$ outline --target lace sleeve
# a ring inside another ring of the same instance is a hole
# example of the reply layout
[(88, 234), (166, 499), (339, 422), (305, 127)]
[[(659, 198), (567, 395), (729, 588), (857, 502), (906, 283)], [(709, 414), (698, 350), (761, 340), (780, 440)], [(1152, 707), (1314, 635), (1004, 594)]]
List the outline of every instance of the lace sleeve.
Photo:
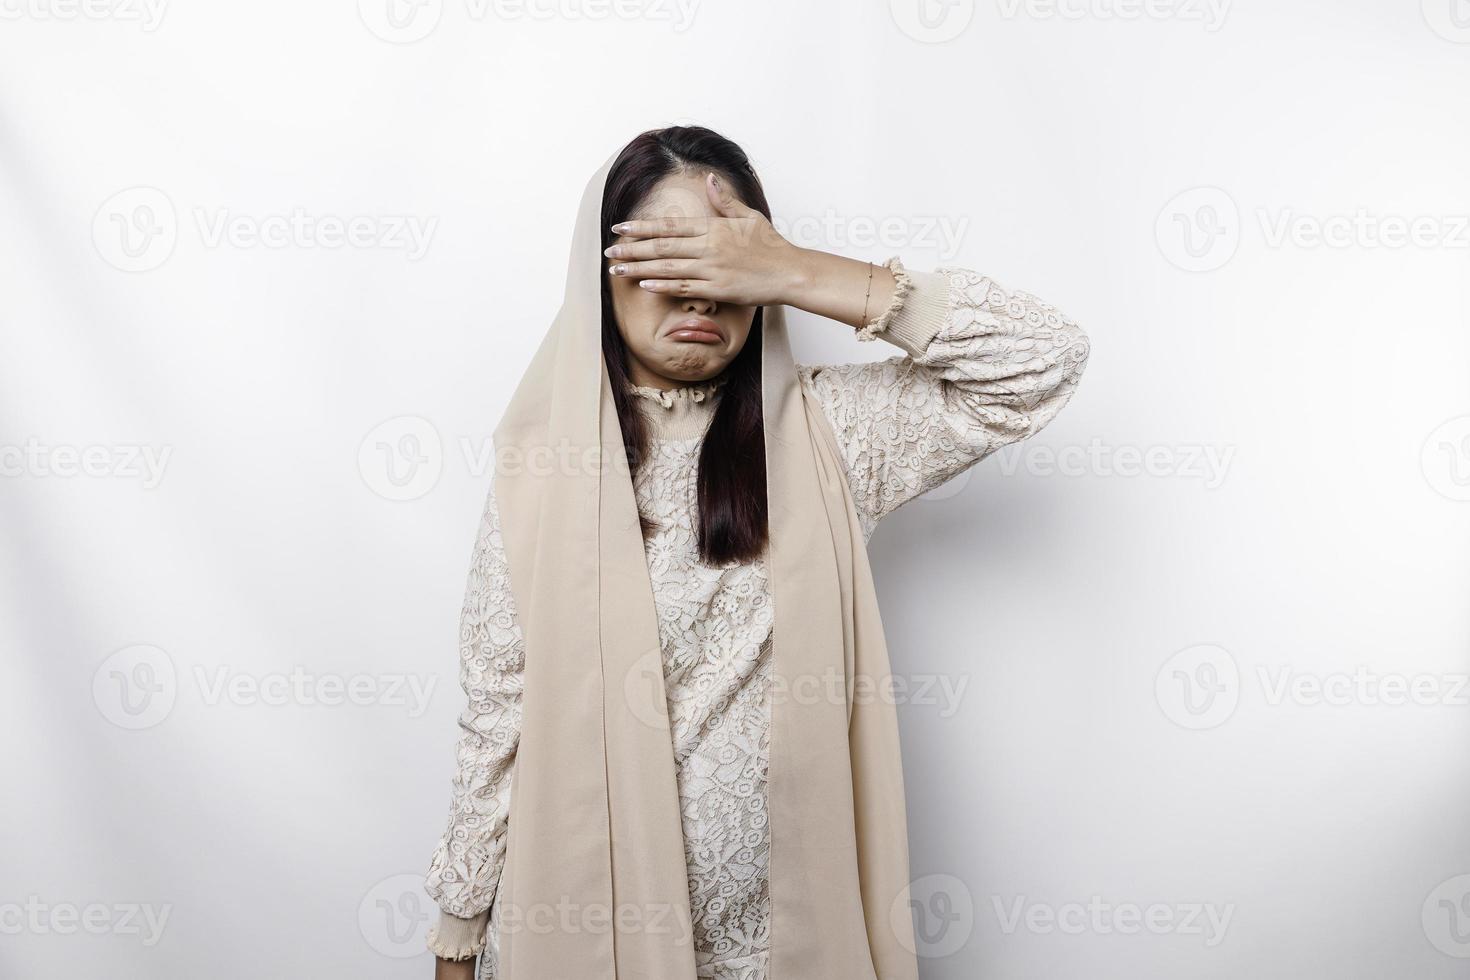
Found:
[(1074, 392), (1089, 356), (1088, 338), (1076, 322), (1030, 294), (1008, 289), (968, 269), (942, 268), (931, 273), (906, 271), (896, 257), (887, 263), (898, 281), (893, 303), (857, 333), (860, 341), (882, 336), (908, 353), (873, 363), (799, 366), (798, 375), (818, 399), (837, 436), (864, 531), (869, 535), (878, 521), (904, 503), (947, 482), (995, 450), (1032, 435), (1048, 424)]
[(478, 920), (491, 905), (504, 862), (512, 768), (519, 740), (524, 642), (515, 614), (492, 480), (479, 528), (461, 614), (459, 678), (468, 700), (461, 714), (448, 826), (433, 853), (425, 885), (426, 893), (450, 916)]

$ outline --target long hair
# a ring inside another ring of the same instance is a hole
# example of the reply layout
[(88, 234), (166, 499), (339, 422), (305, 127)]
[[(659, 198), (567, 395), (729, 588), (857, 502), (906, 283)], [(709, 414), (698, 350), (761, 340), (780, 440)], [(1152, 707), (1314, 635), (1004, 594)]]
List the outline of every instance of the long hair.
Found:
[[(698, 461), (696, 533), (701, 560), (710, 565), (752, 561), (764, 550), (768, 535), (768, 510), (761, 384), (762, 310), (758, 306), (744, 348), (726, 368), (717, 406), (704, 438)], [(604, 188), (601, 232), (603, 250), (615, 240), (611, 225), (628, 219), (664, 177), (690, 169), (712, 170), (728, 182), (742, 202), (771, 219), (763, 188), (744, 151), (733, 142), (707, 128), (679, 126), (643, 132), (623, 149), (611, 168)], [(602, 275), (602, 346), (630, 468), (635, 477), (649, 450), (647, 423), (629, 392), (629, 353), (616, 324), (608, 276)], [(652, 529), (644, 519), (644, 534)]]

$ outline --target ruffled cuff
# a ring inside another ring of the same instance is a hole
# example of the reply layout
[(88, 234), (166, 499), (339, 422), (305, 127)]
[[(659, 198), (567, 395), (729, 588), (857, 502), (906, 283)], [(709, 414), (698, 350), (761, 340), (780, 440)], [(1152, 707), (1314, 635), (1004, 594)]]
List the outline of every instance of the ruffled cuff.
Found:
[(884, 264), (895, 277), (895, 290), (888, 306), (879, 315), (857, 331), (859, 341), (870, 341), (880, 336), (913, 355), (921, 354), (944, 325), (951, 301), (949, 276), (942, 272), (914, 272), (906, 269), (895, 255)]
[(489, 909), (472, 918), (462, 918), (441, 910), (436, 924), (430, 930), (427, 937), (427, 946), (436, 957), (447, 960), (463, 960), (477, 956), (484, 950), (486, 943), (486, 931), (489, 915)]

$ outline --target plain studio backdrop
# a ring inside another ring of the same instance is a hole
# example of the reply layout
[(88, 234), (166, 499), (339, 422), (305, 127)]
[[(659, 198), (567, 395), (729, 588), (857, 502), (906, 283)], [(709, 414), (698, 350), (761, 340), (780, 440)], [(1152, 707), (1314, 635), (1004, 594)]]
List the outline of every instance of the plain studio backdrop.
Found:
[[(1089, 330), (1094, 354), (1078, 395), (1050, 428), (889, 517), (870, 546), (896, 671), (924, 978), (1456, 978), (1470, 969), (1470, 359), (1466, 304), (1470, 270), (1470, 8), (1461, 0), (964, 0), (797, 4), (755, 0), (461, 0), (205, 3), (194, 0), (0, 0), (0, 620), (4, 806), (0, 808), (0, 976), (428, 978), (422, 874), (447, 817), (458, 711), (457, 626), (470, 549), (488, 482), (490, 432), (559, 302), (572, 221), (585, 178), (639, 130), (682, 122), (713, 126), (750, 151), (784, 231), (800, 244), (864, 259), (971, 268), (1058, 305)], [(798, 314), (791, 331), (799, 362), (861, 361), (899, 353), (834, 323)]]

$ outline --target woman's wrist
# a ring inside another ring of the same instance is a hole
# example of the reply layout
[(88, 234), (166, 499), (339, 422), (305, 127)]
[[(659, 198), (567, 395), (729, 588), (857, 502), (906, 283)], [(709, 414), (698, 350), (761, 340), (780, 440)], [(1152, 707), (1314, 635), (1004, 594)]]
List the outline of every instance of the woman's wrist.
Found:
[(806, 303), (810, 302), (811, 292), (816, 279), (817, 256), (822, 254), (814, 250), (792, 245), (792, 255), (790, 261), (785, 263), (788, 275), (787, 282), (778, 303), (800, 309), (806, 309)]
[(435, 958), (435, 980), (474, 980), (476, 969), (476, 962), (473, 958), (465, 960), (452, 961), (441, 958)]
[(858, 328), (875, 318), (890, 305), (896, 286), (892, 273), (883, 265), (848, 258), (814, 249), (798, 248), (793, 261), (784, 304)]

